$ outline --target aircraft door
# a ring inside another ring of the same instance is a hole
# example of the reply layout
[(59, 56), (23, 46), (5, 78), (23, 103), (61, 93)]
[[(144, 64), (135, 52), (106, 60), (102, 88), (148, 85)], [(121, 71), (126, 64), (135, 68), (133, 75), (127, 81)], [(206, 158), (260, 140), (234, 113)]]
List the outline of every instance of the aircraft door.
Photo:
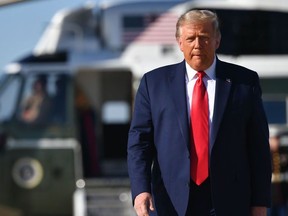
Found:
[[(96, 145), (92, 148), (94, 152), (94, 161), (92, 157), (89, 162), (85, 160), (85, 147), (88, 152), (87, 144), (82, 143), (83, 157), (84, 164), (91, 164), (92, 161), (95, 165), (95, 159), (97, 157), (98, 171), (97, 175), (106, 176), (116, 176), (127, 175), (126, 158), (126, 149), (129, 129), (131, 118), (132, 88), (132, 75), (131, 71), (125, 70), (106, 70), (98, 71), (91, 69), (80, 69), (76, 76), (77, 87), (84, 93), (89, 101), (90, 107), (92, 111), (94, 130), (90, 132), (90, 136), (95, 136), (95, 143), (90, 141), (90, 149), (92, 144)], [(84, 103), (85, 100), (82, 100), (82, 106)], [(79, 103), (77, 107), (82, 107)]]

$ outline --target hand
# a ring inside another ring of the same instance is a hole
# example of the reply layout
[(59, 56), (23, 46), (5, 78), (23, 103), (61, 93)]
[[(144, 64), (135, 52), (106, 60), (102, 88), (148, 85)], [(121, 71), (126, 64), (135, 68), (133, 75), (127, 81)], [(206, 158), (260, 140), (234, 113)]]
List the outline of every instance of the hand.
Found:
[(153, 207), (152, 197), (150, 193), (144, 192), (136, 196), (134, 203), (134, 209), (135, 209), (138, 216), (149, 216), (149, 211), (154, 211), (154, 205)]
[(266, 216), (267, 214), (267, 209), (266, 207), (262, 207), (258, 206), (256, 207), (252, 207), (251, 210), (251, 216)]

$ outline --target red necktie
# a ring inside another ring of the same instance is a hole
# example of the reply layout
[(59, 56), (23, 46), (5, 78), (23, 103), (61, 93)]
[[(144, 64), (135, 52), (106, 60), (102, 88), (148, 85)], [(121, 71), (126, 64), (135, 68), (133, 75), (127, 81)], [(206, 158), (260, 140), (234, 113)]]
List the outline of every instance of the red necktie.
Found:
[(208, 105), (208, 95), (202, 78), (206, 75), (202, 70), (201, 72), (197, 72), (198, 78), (195, 84), (193, 92), (192, 101), (191, 111), (190, 115), (191, 123), (191, 177), (194, 182), (198, 185), (205, 181), (208, 176), (208, 161), (209, 153), (208, 149), (209, 143), (209, 138)]

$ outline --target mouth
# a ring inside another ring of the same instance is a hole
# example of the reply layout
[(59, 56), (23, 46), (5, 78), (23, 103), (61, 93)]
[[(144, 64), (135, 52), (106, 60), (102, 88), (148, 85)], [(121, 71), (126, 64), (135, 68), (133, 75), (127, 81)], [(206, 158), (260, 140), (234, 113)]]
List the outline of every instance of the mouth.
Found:
[(203, 56), (203, 55), (198, 54), (200, 55), (193, 55), (193, 57), (200, 58), (204, 57)]

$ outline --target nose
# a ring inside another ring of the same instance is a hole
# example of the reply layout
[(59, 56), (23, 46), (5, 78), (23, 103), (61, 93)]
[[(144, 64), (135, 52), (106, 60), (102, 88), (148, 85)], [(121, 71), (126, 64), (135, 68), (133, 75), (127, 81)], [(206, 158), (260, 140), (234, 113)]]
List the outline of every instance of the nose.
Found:
[(200, 48), (201, 46), (201, 42), (199, 37), (196, 37), (195, 40), (195, 48)]

